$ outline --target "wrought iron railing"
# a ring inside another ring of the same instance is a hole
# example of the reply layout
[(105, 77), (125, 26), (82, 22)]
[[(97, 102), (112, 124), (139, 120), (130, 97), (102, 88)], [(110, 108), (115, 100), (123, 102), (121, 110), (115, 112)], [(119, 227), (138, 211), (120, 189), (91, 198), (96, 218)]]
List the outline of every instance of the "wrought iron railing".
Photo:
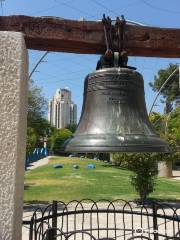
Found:
[(23, 221), (24, 225), (29, 226), (29, 240), (69, 240), (108, 239), (130, 240), (133, 239), (149, 239), (158, 240), (165, 239), (180, 240), (180, 208), (176, 206), (172, 206), (169, 204), (150, 202), (139, 205), (133, 202), (128, 202), (123, 200), (109, 201), (105, 200), (97, 201), (97, 202), (87, 199), (80, 201), (72, 201), (68, 203), (54, 201), (44, 209), (38, 207), (34, 212), (30, 221)]

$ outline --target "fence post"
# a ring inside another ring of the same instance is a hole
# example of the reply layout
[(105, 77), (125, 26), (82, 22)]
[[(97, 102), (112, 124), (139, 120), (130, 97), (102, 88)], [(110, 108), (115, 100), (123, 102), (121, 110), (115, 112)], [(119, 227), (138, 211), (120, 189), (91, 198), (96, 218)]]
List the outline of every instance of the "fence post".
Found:
[(57, 201), (53, 201), (52, 210), (52, 230), (51, 234), (52, 236), (52, 240), (57, 239), (55, 237), (57, 234)]
[(54, 228), (49, 228), (46, 233), (46, 238), (43, 240), (55, 240), (56, 239), (56, 235), (54, 234), (55, 232), (54, 233)]
[(158, 231), (157, 216), (157, 206), (155, 202), (152, 203), (153, 217), (153, 224), (154, 236), (154, 240), (158, 240), (159, 239), (158, 235)]
[(47, 229), (45, 237), (45, 240), (54, 240), (56, 239), (57, 231), (57, 201), (53, 201), (52, 206), (52, 225), (51, 227)]
[(30, 223), (30, 227), (29, 236), (29, 240), (33, 240), (33, 218), (31, 218)]

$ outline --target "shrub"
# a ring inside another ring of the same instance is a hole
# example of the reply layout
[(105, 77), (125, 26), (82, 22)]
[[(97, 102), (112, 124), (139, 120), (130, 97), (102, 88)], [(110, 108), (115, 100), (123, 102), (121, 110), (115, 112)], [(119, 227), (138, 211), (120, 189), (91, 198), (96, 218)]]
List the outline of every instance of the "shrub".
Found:
[(125, 163), (127, 154), (123, 153), (121, 153), (115, 152), (117, 153), (113, 153), (111, 154), (111, 158), (112, 164), (114, 164), (116, 166), (121, 166), (122, 162), (124, 164)]
[(127, 168), (133, 172), (131, 176), (131, 183), (134, 187), (135, 189), (138, 193), (140, 197), (140, 201), (142, 202), (146, 201), (147, 198), (150, 193), (154, 191), (157, 176), (158, 172), (157, 161), (157, 154), (145, 153), (113, 153), (112, 156), (113, 157), (112, 161), (115, 166), (119, 166), (123, 164), (123, 166), (127, 166)]
[(157, 163), (156, 159), (154, 155), (149, 153), (135, 153), (130, 155), (128, 159), (128, 168), (133, 171), (133, 173), (131, 177), (131, 184), (134, 186), (140, 197), (140, 201), (143, 202), (147, 200), (147, 196), (152, 192), (153, 192), (155, 188), (158, 171)]

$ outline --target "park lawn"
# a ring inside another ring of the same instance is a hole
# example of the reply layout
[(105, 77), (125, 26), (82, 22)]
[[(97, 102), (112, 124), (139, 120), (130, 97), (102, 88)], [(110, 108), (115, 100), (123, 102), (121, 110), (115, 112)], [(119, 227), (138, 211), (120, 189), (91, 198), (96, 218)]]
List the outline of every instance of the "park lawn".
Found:
[[(33, 170), (25, 172), (25, 187), (24, 196), (25, 202), (34, 202), (38, 201), (45, 202), (50, 202), (54, 200), (64, 201), (67, 202), (72, 200), (91, 199), (95, 200), (104, 199), (112, 200), (122, 198), (120, 199), (131, 200), (138, 198), (138, 196), (130, 183), (130, 176), (132, 173), (128, 170), (116, 168), (110, 164), (95, 160), (63, 157), (52, 157), (47, 165), (39, 167)], [(180, 181), (176, 180), (170, 180), (162, 178), (159, 178), (157, 184), (156, 191), (151, 194), (150, 197), (158, 199), (175, 200), (180, 200)], [(63, 168), (54, 170), (53, 165), (58, 163), (63, 164)], [(90, 163), (95, 164), (96, 168), (94, 169), (88, 169), (86, 165)], [(73, 169), (73, 164), (78, 164), (80, 168), (78, 169)]]

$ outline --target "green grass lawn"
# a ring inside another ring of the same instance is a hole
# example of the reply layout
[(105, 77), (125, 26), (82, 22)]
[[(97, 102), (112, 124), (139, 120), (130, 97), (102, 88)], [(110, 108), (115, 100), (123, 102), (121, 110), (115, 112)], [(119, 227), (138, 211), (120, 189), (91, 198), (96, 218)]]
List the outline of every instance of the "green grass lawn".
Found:
[[(59, 200), (67, 202), (71, 200), (78, 200), (90, 198), (94, 200), (103, 199), (111, 200), (120, 198), (127, 200), (132, 200), (138, 197), (133, 187), (131, 186), (129, 178), (131, 174), (131, 171), (116, 168), (110, 164), (99, 161), (87, 159), (82, 160), (78, 158), (52, 157), (48, 165), (42, 166), (28, 172), (26, 172), (25, 179), (25, 189), (24, 193), (26, 202), (39, 201), (51, 202), (53, 200)], [(151, 194), (150, 197), (158, 199), (171, 200), (180, 200), (180, 181), (171, 179), (159, 178), (157, 182), (156, 191)], [(63, 164), (63, 169), (54, 169), (53, 165), (57, 163)], [(94, 163), (97, 167), (94, 169), (87, 169), (87, 163)], [(81, 167), (78, 169), (73, 169), (73, 164), (77, 164)]]

